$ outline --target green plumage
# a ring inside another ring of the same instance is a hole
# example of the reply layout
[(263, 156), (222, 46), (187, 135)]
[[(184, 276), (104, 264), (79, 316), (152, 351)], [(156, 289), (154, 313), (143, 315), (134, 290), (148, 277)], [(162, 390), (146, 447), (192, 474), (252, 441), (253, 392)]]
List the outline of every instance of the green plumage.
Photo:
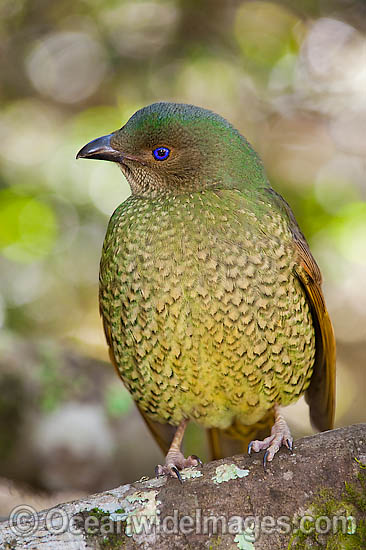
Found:
[[(243, 428), (269, 417), (277, 405), (288, 405), (307, 390), (312, 420), (321, 430), (332, 426), (334, 411), (334, 337), (320, 288), (320, 272), (288, 205), (270, 188), (260, 159), (245, 139), (225, 120), (209, 111), (188, 105), (158, 103), (140, 110), (120, 130), (86, 145), (77, 156), (117, 161), (130, 184), (133, 195), (119, 206), (111, 218), (104, 244), (100, 270), (100, 307), (112, 360), (156, 437), (164, 447), (164, 436), (154, 429), (155, 422), (176, 426), (184, 419), (192, 420), (208, 428), (224, 430), (238, 438), (243, 437)], [(168, 147), (169, 157), (163, 161), (156, 159), (153, 152), (158, 147)]]
[(293, 271), (295, 262), (291, 234), (284, 221), (268, 200), (264, 206), (267, 212), (259, 217), (255, 213), (254, 196), (249, 201), (242, 192), (235, 190), (208, 191), (150, 199), (132, 197), (119, 207), (112, 217), (106, 237), (101, 264), (101, 310), (110, 327), (113, 352), (122, 378), (141, 409), (154, 420), (177, 424), (185, 417), (197, 421), (207, 427), (228, 428), (236, 417), (245, 424), (252, 424), (259, 420), (275, 402), (286, 405), (299, 397), (309, 384), (315, 352), (314, 332), (305, 294)]

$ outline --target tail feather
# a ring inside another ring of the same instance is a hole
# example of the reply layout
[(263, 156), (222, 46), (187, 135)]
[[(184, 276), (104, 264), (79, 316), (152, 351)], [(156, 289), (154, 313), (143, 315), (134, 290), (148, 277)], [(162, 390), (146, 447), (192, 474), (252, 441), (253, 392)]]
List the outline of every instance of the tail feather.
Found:
[(211, 428), (207, 430), (210, 451), (212, 460), (234, 455), (239, 454), (246, 453), (249, 443), (254, 439), (262, 439), (268, 436), (275, 421), (273, 409), (270, 409), (262, 419), (253, 425), (247, 426), (236, 420), (230, 427), (225, 430), (221, 430), (217, 428)]

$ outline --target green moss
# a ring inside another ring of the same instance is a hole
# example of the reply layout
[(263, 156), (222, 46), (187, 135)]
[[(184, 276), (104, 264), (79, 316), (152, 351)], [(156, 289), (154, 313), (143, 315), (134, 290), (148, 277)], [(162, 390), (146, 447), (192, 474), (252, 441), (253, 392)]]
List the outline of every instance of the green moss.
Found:
[(78, 525), (84, 532), (85, 539), (87, 544), (91, 549), (100, 550), (119, 550), (124, 548), (126, 543), (125, 532), (126, 523), (124, 519), (124, 510), (118, 509), (113, 512), (113, 518), (115, 518), (117, 513), (121, 515), (121, 519), (116, 520), (112, 519), (112, 515), (100, 508), (97, 507), (90, 510), (83, 511), (79, 514), (82, 518)]
[(366, 465), (355, 459), (359, 465), (360, 471), (357, 476), (358, 486), (345, 482), (346, 495), (345, 497), (348, 502), (352, 503), (362, 512), (366, 513)]
[(105, 536), (103, 540), (99, 542), (100, 548), (103, 550), (120, 550), (124, 548), (126, 543), (126, 539), (123, 535), (111, 534), (106, 536)]
[(222, 537), (218, 535), (219, 536), (214, 536), (210, 537), (210, 543), (208, 549), (209, 550), (219, 550), (221, 547)]
[[(366, 548), (366, 521), (365, 517), (366, 507), (366, 466), (358, 461), (360, 469), (355, 483), (345, 482), (345, 489), (339, 499), (335, 496), (334, 491), (328, 489), (320, 491), (311, 506), (311, 510), (309, 514), (312, 518), (304, 522), (303, 529), (296, 528), (288, 546), (288, 550), (360, 550)], [(341, 521), (334, 523), (327, 534), (317, 533), (315, 527), (317, 520), (321, 522), (323, 517), (331, 519), (343, 516), (346, 520), (346, 530)]]

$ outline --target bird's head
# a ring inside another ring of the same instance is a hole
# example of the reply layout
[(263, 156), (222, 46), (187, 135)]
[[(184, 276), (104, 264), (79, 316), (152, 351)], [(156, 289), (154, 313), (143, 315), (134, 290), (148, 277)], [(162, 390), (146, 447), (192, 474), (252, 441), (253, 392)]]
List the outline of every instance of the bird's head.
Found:
[(129, 183), (133, 194), (153, 197), (160, 193), (184, 193), (210, 188), (231, 188), (264, 184), (266, 180), (260, 159), (245, 138), (223, 118), (208, 110), (191, 105), (161, 102), (150, 105), (136, 112), (121, 129), (90, 142), (78, 152), (77, 158), (101, 159), (118, 163)]

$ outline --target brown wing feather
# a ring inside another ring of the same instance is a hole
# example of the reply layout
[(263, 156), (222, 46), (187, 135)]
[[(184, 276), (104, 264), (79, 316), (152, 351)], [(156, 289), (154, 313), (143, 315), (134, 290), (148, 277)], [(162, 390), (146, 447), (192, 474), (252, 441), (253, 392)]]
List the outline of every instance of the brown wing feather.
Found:
[(312, 258), (309, 250), (305, 250), (295, 242), (299, 253), (299, 265), (296, 269), (296, 273), (302, 283), (308, 298), (312, 311), (316, 336), (316, 353), (313, 373), (310, 385), (306, 393), (306, 399), (310, 408), (310, 418), (313, 425), (318, 429), (322, 431), (332, 429), (334, 423), (335, 403), (335, 375), (336, 349), (333, 328), (325, 304), (324, 299), (320, 285), (320, 281), (314, 279), (316, 275), (309, 267)]
[(313, 425), (321, 431), (333, 428), (335, 408), (335, 381), (336, 347), (332, 324), (326, 307), (321, 287), (322, 279), (320, 271), (311, 253), (305, 238), (301, 231), (289, 206), (283, 198), (274, 191), (270, 190), (273, 200), (287, 217), (298, 255), (298, 264), (295, 269), (296, 273), (302, 284), (308, 299), (311, 309), (314, 323), (316, 339), (316, 353), (313, 373), (310, 385), (306, 393), (306, 399), (310, 408), (310, 418)]

